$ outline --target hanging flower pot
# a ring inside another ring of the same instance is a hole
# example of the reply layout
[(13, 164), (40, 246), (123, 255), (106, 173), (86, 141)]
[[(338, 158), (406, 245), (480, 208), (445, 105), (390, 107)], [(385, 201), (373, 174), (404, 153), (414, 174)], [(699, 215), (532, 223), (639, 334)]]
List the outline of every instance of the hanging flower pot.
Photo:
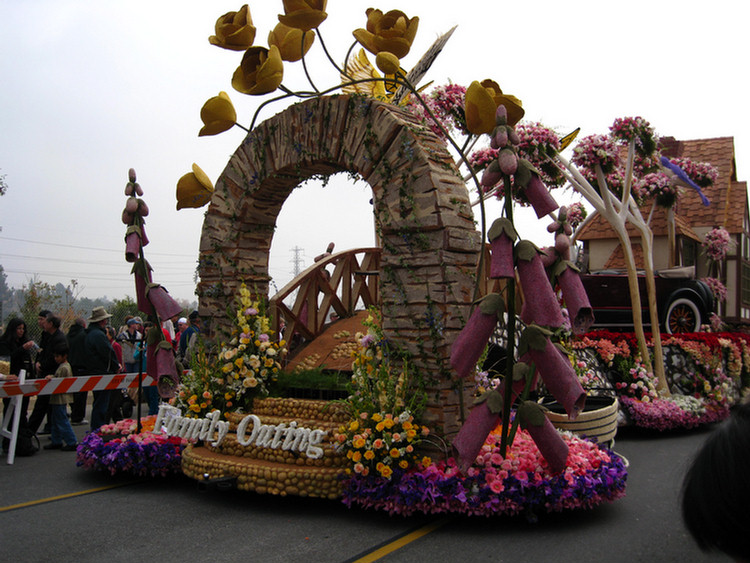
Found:
[(584, 407), (575, 420), (570, 420), (562, 405), (549, 396), (540, 399), (540, 404), (547, 409), (546, 416), (555, 427), (560, 430), (570, 431), (579, 436), (595, 440), (600, 444), (611, 442), (617, 433), (618, 409), (618, 401), (615, 397), (591, 396), (587, 398)]

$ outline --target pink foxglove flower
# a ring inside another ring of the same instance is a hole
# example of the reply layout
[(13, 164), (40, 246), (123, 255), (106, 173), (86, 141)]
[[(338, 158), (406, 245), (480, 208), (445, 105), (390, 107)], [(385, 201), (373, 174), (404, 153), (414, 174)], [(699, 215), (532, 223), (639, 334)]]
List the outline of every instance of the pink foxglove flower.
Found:
[(556, 273), (556, 280), (562, 291), (563, 298), (568, 309), (571, 324), (573, 332), (578, 335), (585, 334), (593, 323), (594, 319), (593, 311), (589, 301), (584, 287), (581, 281), (578, 270), (568, 262), (561, 262), (560, 271)]
[(521, 359), (528, 364), (533, 363), (540, 375), (547, 389), (558, 403), (562, 405), (571, 420), (574, 420), (583, 409), (586, 397), (586, 393), (579, 381), (568, 357), (555, 346), (544, 332), (538, 327), (530, 326), (525, 329), (518, 352), (523, 354)]
[(161, 285), (150, 283), (147, 289), (147, 298), (153, 306), (160, 319), (169, 319), (180, 314), (182, 308), (169, 294)]
[(542, 455), (547, 462), (553, 474), (562, 472), (566, 469), (569, 450), (568, 446), (546, 416), (539, 405), (530, 401), (526, 401), (519, 407), (517, 416), (519, 416), (521, 427), (528, 432)]
[(141, 225), (132, 225), (128, 227), (125, 238), (126, 246), (126, 262), (135, 262), (140, 254), (141, 247), (145, 247), (149, 242), (145, 232), (145, 227), (142, 223)]
[(554, 292), (547, 277), (540, 255), (540, 251), (529, 241), (521, 241), (517, 246), (517, 266), (521, 287), (525, 297), (521, 314), (521, 318), (525, 324), (535, 323), (540, 325), (558, 328), (563, 324), (564, 320)]
[(547, 188), (538, 176), (532, 173), (531, 178), (524, 191), (526, 198), (533, 207), (538, 218), (544, 217), (559, 207), (556, 201), (550, 194)]
[(494, 221), (488, 232), (488, 238), (490, 242), (491, 259), (490, 266), (490, 277), (494, 279), (501, 278), (512, 278), (515, 274), (513, 251), (513, 245), (518, 236), (511, 221), (506, 218), (500, 218)]
[[(496, 427), (500, 420), (500, 415), (502, 408), (502, 399), (497, 400), (491, 397), (475, 405), (453, 441), (453, 448), (462, 471), (466, 472), (476, 459), (490, 432)], [(493, 395), (502, 397), (497, 390), (488, 393), (487, 395)]]
[(476, 308), (452, 345), (450, 361), (452, 367), (461, 378), (465, 378), (473, 371), (495, 328), (505, 309), (502, 295), (492, 293), (484, 297)]

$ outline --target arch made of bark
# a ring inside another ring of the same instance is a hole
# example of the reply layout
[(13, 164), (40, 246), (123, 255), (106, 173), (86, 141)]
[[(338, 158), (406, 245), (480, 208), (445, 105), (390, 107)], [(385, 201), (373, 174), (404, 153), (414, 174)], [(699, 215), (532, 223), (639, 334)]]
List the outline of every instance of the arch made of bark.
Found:
[(465, 184), (443, 142), (409, 114), (395, 106), (358, 96), (339, 95), (312, 99), (294, 105), (257, 126), (241, 143), (219, 178), (204, 221), (200, 249), (198, 293), (201, 313), (210, 335), (229, 325), (227, 310), (232, 308), (234, 296), (243, 282), (259, 294), (267, 297), (269, 252), (278, 214), (291, 191), (306, 179), (343, 172), (355, 173), (370, 184), (373, 194), (373, 210), (382, 248), (379, 279), (385, 337), (410, 352), (416, 365), (430, 380), (427, 418), (437, 430), (448, 436), (459, 430), (461, 415), (457, 386), (449, 365), (450, 346), (467, 319), (480, 244)]

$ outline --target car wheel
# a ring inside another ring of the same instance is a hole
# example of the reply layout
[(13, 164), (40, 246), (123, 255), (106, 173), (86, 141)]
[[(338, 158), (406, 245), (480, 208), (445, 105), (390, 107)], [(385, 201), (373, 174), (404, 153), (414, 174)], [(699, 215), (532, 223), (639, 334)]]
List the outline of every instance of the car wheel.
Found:
[(696, 304), (691, 300), (687, 298), (678, 298), (671, 303), (668, 309), (665, 321), (665, 328), (668, 333), (680, 333), (699, 332), (701, 324), (701, 317), (700, 312)]

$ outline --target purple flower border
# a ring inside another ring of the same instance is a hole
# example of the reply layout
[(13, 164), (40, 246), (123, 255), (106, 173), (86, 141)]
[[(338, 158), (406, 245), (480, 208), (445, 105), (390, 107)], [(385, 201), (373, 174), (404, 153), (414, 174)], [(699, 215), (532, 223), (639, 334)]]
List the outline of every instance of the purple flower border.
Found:
[(410, 516), (416, 514), (443, 514), (447, 513), (474, 516), (516, 515), (522, 513), (558, 512), (571, 509), (588, 509), (604, 502), (611, 502), (625, 495), (627, 472), (624, 462), (617, 454), (610, 452), (610, 460), (583, 475), (574, 476), (571, 483), (562, 473), (537, 483), (519, 479), (511, 474), (504, 481), (504, 491), (494, 493), (487, 484), (486, 475), (484, 469), (461, 475), (453, 458), (422, 470), (395, 470), (390, 480), (374, 475), (364, 477), (356, 474), (345, 479), (342, 499), (345, 505), (383, 511), (391, 515)]
[(187, 443), (180, 438), (152, 434), (145, 440), (142, 434), (133, 434), (120, 438), (105, 440), (97, 432), (89, 432), (80, 443), (77, 449), (76, 466), (89, 470), (108, 472), (112, 475), (120, 473), (129, 474), (140, 477), (165, 477), (169, 475), (181, 473), (181, 453)]

